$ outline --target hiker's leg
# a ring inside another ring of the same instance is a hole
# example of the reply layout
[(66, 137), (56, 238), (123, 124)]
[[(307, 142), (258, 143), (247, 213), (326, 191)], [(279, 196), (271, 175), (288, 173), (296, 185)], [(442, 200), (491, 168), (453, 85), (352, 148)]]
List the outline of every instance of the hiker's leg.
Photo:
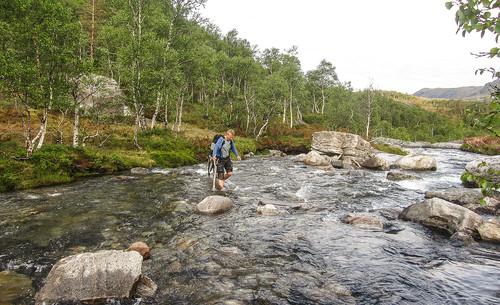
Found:
[(232, 174), (232, 172), (227, 172), (224, 176), (224, 180), (227, 180)]
[(219, 161), (217, 165), (217, 177), (218, 189), (220, 189), (223, 187), (224, 175), (224, 167), (223, 160), (222, 162), (220, 158)]

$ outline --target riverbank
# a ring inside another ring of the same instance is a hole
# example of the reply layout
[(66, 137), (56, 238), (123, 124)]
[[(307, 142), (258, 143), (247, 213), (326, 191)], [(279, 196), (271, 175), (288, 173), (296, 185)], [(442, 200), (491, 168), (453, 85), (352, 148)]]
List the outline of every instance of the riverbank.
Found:
[[(124, 131), (116, 131), (102, 144), (89, 142), (86, 147), (73, 147), (69, 145), (52, 143), (44, 145), (41, 149), (34, 152), (29, 158), (25, 158), (26, 153), (19, 138), (14, 139), (11, 135), (10, 141), (0, 141), (0, 192), (6, 192), (70, 182), (82, 177), (97, 176), (115, 173), (135, 167), (159, 167), (170, 168), (207, 162), (207, 156), (210, 152), (210, 144), (216, 132), (192, 127), (188, 127), (184, 132), (174, 133), (169, 129), (159, 128), (141, 133), (139, 139), (139, 149), (133, 145), (133, 139)], [(311, 133), (300, 130), (295, 134), (267, 136), (263, 137), (257, 141), (255, 139), (236, 136), (235, 141), (239, 154), (243, 155), (251, 152), (255, 154), (267, 153), (269, 149), (278, 149), (289, 153), (304, 152), (308, 151), (311, 141)]]

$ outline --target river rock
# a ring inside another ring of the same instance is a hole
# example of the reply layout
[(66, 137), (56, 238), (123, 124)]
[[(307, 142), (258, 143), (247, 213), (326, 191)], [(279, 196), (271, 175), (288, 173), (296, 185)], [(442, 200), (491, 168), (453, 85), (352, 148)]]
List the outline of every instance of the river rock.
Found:
[(369, 159), (375, 156), (375, 151), (372, 147), (369, 142), (357, 135), (342, 132), (326, 131), (322, 131), (313, 133), (312, 146), (312, 150), (317, 152), (322, 155), (333, 156), (340, 156), (339, 159), (345, 164), (357, 167)]
[(482, 193), (480, 189), (456, 188), (452, 188), (442, 191), (428, 191), (424, 194), (426, 198), (433, 198), (437, 197), (445, 200), (465, 207), (477, 213), (481, 213), (493, 215), (497, 215), (499, 213), (500, 205), (500, 201), (494, 198), (488, 197), (485, 198), (485, 205), (481, 205), (480, 198), (482, 197)]
[[(470, 162), (466, 165), (465, 170), (473, 175), (486, 179), (500, 186), (500, 175), (498, 174), (500, 171), (500, 155), (496, 155), (498, 156), (486, 157), (477, 159)], [(464, 184), (468, 187), (477, 187), (477, 183), (473, 182), (465, 182)]]
[(327, 160), (317, 152), (316, 151), (312, 151), (308, 153), (303, 160), (304, 163), (309, 165), (316, 166), (327, 166), (331, 165), (329, 161)]
[(302, 153), (303, 154), (296, 155), (291, 157), (291, 160), (294, 162), (304, 162), (304, 160), (306, 156), (306, 154)]
[(128, 251), (104, 250), (93, 253), (83, 253), (70, 256), (62, 259), (55, 264), (49, 273), (45, 284), (40, 291), (37, 297), (38, 303), (49, 302), (93, 301), (111, 298), (129, 298), (136, 284), (140, 278), (143, 258), (137, 251)]
[(498, 220), (496, 219), (491, 219), (489, 220), (478, 227), (478, 231), (481, 237), (484, 241), (500, 243), (500, 224)]
[(150, 254), (149, 247), (143, 242), (137, 242), (133, 244), (125, 251), (136, 251), (142, 255), (144, 259), (148, 259), (150, 258)]
[(264, 215), (275, 215), (279, 214), (279, 213), (278, 209), (273, 205), (271, 204), (267, 204), (263, 206), (258, 206), (256, 210), (257, 212), (258, 213)]
[(139, 167), (135, 167), (130, 170), (131, 172), (131, 174), (138, 174), (142, 175), (150, 173), (148, 172), (150, 171), (146, 168)]
[(421, 180), (422, 178), (411, 175), (401, 173), (397, 172), (392, 172), (392, 171), (388, 173), (387, 174), (387, 179), (393, 181), (413, 180)]
[(32, 281), (28, 276), (8, 270), (0, 271), (0, 304), (15, 304), (12, 302), (20, 297), (26, 295), (30, 292), (32, 285)]
[(284, 153), (278, 150), (270, 150), (269, 153), (270, 156), (283, 157), (285, 157), (288, 156)]
[(217, 195), (209, 196), (204, 199), (196, 206), (195, 210), (200, 213), (207, 214), (215, 214), (225, 212), (233, 207), (233, 202), (230, 198)]
[(425, 155), (421, 154), (410, 155), (404, 156), (395, 161), (394, 167), (399, 168), (403, 170), (413, 170), (417, 171), (428, 170), (437, 170), (436, 159), (430, 156)]
[(376, 156), (374, 156), (364, 161), (361, 165), (362, 166), (366, 168), (380, 170), (385, 171), (389, 171), (390, 169), (390, 165), (388, 161), (380, 157)]
[(371, 230), (381, 230), (384, 228), (383, 223), (379, 220), (372, 217), (365, 216), (349, 215), (344, 219), (344, 223), (350, 224), (355, 226), (359, 228)]
[(416, 222), (432, 229), (447, 233), (451, 236), (457, 232), (462, 232), (468, 234), (474, 238), (478, 237), (477, 227), (483, 223), (482, 217), (468, 209), (439, 198), (432, 198), (424, 201), (424, 202), (411, 205), (403, 210), (399, 217), (404, 220)]

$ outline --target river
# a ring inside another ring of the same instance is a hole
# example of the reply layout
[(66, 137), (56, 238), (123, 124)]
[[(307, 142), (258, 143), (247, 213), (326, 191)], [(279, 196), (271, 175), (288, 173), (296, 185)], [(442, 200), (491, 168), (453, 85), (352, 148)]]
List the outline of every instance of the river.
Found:
[[(155, 297), (126, 300), (110, 300), (106, 304), (500, 304), (500, 245), (481, 242), (474, 246), (466, 246), (417, 224), (397, 219), (398, 212), (411, 204), (423, 201), (425, 191), (461, 187), (460, 177), (466, 163), (479, 156), (456, 150), (426, 149), (424, 153), (437, 158), (438, 171), (411, 173), (424, 179), (393, 182), (386, 179), (387, 172), (362, 170), (341, 170), (327, 171), (293, 162), (290, 157), (260, 156), (234, 163), (234, 174), (228, 181), (226, 196), (231, 198), (235, 205), (230, 211), (219, 215), (202, 215), (193, 212), (194, 206), (211, 193), (211, 181), (203, 164), (172, 169), (157, 168), (144, 175), (123, 174), (82, 180), (69, 184), (4, 194), (0, 198), (0, 270), (8, 270), (27, 275), (33, 282), (31, 292), (16, 300), (15, 304), (33, 304), (34, 295), (55, 262), (64, 257), (76, 253), (106, 249), (125, 249), (135, 241), (144, 241), (151, 247), (151, 259), (143, 262), (143, 272), (159, 286)], [(364, 229), (343, 223), (345, 216), (355, 213), (365, 213), (384, 218), (384, 230)], [(255, 212), (260, 201), (271, 201), (303, 206), (299, 210), (279, 207), (280, 215), (264, 216)], [(398, 156), (380, 154), (392, 162)]]

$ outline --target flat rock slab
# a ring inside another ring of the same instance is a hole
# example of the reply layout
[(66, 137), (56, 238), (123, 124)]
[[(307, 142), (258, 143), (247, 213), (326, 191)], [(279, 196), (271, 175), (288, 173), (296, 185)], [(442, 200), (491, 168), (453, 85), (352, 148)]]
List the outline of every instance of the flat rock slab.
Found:
[(135, 284), (140, 279), (142, 266), (143, 257), (137, 251), (123, 252), (125, 251), (108, 250), (110, 251), (100, 251), (93, 253), (83, 253), (63, 258), (54, 265), (46, 279), (46, 283), (40, 291), (37, 298), (37, 303), (48, 302), (83, 301), (101, 300), (111, 298), (128, 298), (133, 290)]

